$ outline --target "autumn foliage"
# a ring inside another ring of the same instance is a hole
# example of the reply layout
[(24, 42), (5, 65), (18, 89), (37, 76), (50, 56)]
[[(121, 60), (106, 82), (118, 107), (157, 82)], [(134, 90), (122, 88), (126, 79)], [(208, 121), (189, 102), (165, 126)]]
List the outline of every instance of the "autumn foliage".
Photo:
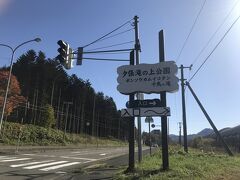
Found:
[[(12, 75), (11, 76), (11, 80), (10, 89), (9, 87), (7, 102), (5, 110), (5, 115), (9, 115), (13, 110), (15, 108), (19, 106), (20, 104), (25, 102), (25, 98), (22, 96), (21, 95), (21, 91), (18, 80), (17, 80), (16, 76)], [(9, 73), (9, 71), (5, 70), (0, 70), (0, 106), (2, 110), (4, 98), (7, 86), (8, 77)]]

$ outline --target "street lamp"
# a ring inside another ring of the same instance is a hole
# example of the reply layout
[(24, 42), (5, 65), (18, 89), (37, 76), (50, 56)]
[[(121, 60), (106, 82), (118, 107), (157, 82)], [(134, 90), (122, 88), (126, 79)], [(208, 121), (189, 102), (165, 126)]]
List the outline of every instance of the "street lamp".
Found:
[(9, 48), (12, 52), (11, 58), (10, 67), (8, 78), (7, 86), (4, 99), (2, 111), (0, 122), (0, 133), (1, 135), (2, 125), (3, 119), (5, 111), (6, 106), (7, 98), (8, 93), (11, 79), (11, 75), (12, 71), (13, 61), (14, 55), (16, 50), (23, 45), (34, 41), (36, 42), (40, 42), (41, 40), (40, 38), (37, 38), (30, 40), (22, 43), (16, 47), (14, 48), (11, 47), (11, 46), (4, 44), (0, 44), (0, 46), (3, 46)]

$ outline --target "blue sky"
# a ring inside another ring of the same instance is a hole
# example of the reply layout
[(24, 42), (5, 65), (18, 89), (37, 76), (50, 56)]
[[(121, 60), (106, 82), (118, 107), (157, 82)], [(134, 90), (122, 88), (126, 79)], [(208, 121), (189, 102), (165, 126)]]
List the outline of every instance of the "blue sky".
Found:
[[(239, 0), (207, 0), (183, 51), (181, 56), (177, 59), (185, 40), (202, 5), (205, 0), (154, 0), (150, 1), (142, 0), (123, 0), (119, 1), (107, 0), (41, 0), (0, 0), (0, 42), (14, 47), (23, 42), (38, 37), (42, 38), (42, 43), (32, 43), (18, 49), (16, 57), (30, 49), (45, 52), (48, 58), (54, 58), (57, 54), (57, 41), (62, 39), (68, 42), (73, 49), (83, 46), (109, 32), (137, 15), (139, 16), (139, 32), (142, 51), (140, 55), (140, 63), (158, 63), (158, 32), (163, 28), (165, 37), (165, 50), (166, 60), (177, 61), (177, 65), (189, 66), (194, 60), (230, 11)], [(191, 86), (199, 97), (218, 129), (239, 125), (240, 108), (240, 83), (238, 78), (240, 74), (239, 68), (240, 62), (240, 22), (237, 22), (208, 60), (201, 70), (191, 82)], [(126, 62), (112, 62), (84, 61), (82, 66), (76, 66), (67, 72), (70, 74), (74, 73), (84, 79), (89, 79), (96, 90), (113, 97), (119, 109), (124, 108), (128, 97), (119, 93), (117, 89), (117, 67), (126, 64)], [(210, 126), (188, 90), (186, 94), (187, 113), (188, 133), (195, 133)], [(222, 37), (240, 13), (240, 2), (234, 9), (219, 31), (196, 61), (191, 71), (185, 70), (186, 79), (191, 77)], [(177, 122), (181, 121), (181, 90), (176, 93), (167, 93), (167, 104), (171, 108), (170, 127), (170, 133), (177, 134), (178, 130)], [(134, 32), (130, 31), (123, 34), (95, 44), (87, 48), (88, 50), (134, 40)], [(10, 51), (4, 47), (0, 47), (0, 66), (9, 65)], [(112, 55), (102, 55), (97, 57), (112, 57), (127, 59), (129, 54), (116, 54)], [(132, 48), (134, 43), (130, 43), (115, 48)], [(127, 24), (120, 32), (132, 28), (131, 24)], [(143, 131), (148, 129), (142, 117)], [(147, 95), (146, 98), (152, 98), (159, 97), (159, 95)], [(155, 118), (155, 124), (160, 124), (160, 118)]]

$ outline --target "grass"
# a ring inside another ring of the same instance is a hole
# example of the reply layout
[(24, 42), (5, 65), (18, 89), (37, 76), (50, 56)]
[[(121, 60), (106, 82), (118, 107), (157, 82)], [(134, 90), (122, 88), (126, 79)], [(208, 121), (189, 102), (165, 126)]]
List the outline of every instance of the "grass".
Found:
[(190, 152), (188, 154), (179, 149), (175, 147), (171, 147), (169, 151), (169, 163), (170, 169), (167, 171), (163, 171), (160, 169), (162, 162), (161, 151), (159, 150), (152, 155), (151, 157), (149, 156), (144, 157), (142, 163), (136, 165), (136, 173), (126, 174), (123, 169), (115, 178), (118, 179), (148, 179), (153, 180), (168, 179), (172, 180), (187, 179), (206, 179), (210, 180), (225, 179), (240, 179), (240, 157), (238, 156), (230, 157), (224, 154), (204, 153), (196, 150), (190, 149)]
[(4, 123), (2, 136), (1, 137), (1, 144), (4, 145), (16, 145), (18, 142), (20, 136), (20, 145), (29, 145), (33, 146), (38, 145), (42, 146), (53, 145), (81, 145), (88, 146), (86, 145), (103, 146), (119, 146), (126, 145), (128, 144), (124, 142), (113, 138), (98, 138), (83, 134), (72, 134), (66, 133), (64, 136), (64, 132), (59, 130), (53, 129), (52, 128), (48, 129), (44, 128), (45, 127), (36, 126), (28, 124), (23, 125), (16, 123), (6, 122), (8, 123)]

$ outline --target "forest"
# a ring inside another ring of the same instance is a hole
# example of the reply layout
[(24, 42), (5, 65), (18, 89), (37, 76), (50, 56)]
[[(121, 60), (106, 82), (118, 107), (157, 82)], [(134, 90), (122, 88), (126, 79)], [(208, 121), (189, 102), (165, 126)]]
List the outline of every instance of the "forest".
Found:
[[(113, 98), (106, 95), (102, 92), (96, 92), (92, 86), (90, 80), (84, 80), (74, 74), (68, 75), (59, 62), (55, 59), (46, 58), (45, 54), (41, 51), (37, 53), (33, 50), (29, 50), (24, 54), (19, 57), (13, 65), (12, 77), (4, 117), (4, 121), (42, 126), (48, 128), (53, 128), (61, 130), (65, 132), (77, 134), (87, 134), (100, 137), (111, 137), (126, 140), (128, 136), (128, 124), (126, 120), (122, 119), (114, 101)], [(0, 107), (2, 110), (4, 95), (6, 90), (9, 67), (0, 67)]]

